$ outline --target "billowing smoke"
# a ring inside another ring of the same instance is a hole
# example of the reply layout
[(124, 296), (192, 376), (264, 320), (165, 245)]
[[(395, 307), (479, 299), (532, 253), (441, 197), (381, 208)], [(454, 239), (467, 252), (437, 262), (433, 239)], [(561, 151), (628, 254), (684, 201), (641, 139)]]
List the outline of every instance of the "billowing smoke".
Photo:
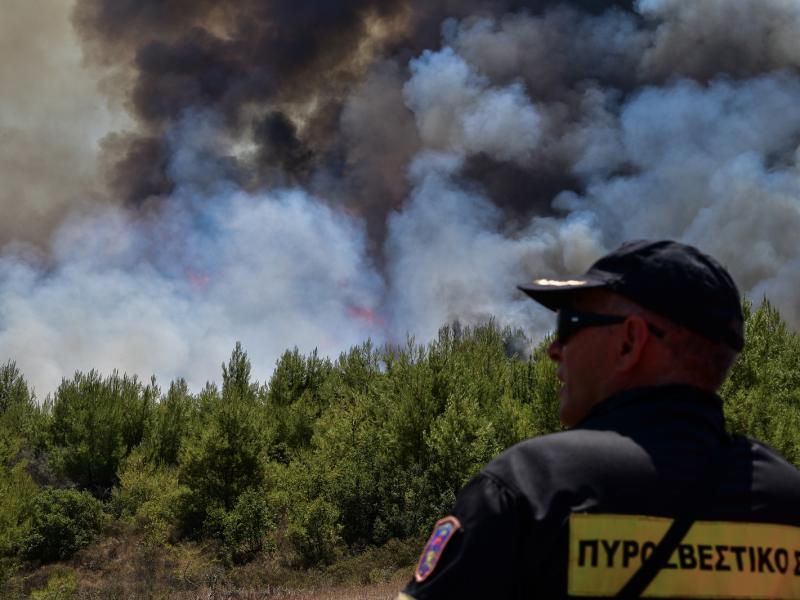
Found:
[(360, 342), (373, 333), (360, 314), (379, 309), (384, 284), (368, 260), (363, 229), (350, 217), (336, 212), (298, 188), (250, 195), (224, 179), (224, 169), (210, 158), (219, 128), (213, 116), (188, 114), (168, 139), (175, 190), (157, 211), (144, 215), (115, 206), (72, 215), (55, 233), (50, 248), (52, 267), (45, 268), (9, 251), (0, 261), (0, 301), (4, 320), (0, 346), (34, 374), (36, 383), (54, 384), (64, 373), (93, 367), (106, 372), (122, 365), (131, 372), (156, 372), (165, 377), (185, 376), (196, 389), (218, 371), (220, 361), (237, 339), (254, 352), (264, 374), (288, 343), (333, 352)]
[(123, 112), (114, 110), (98, 92), (96, 75), (81, 68), (81, 48), (69, 22), (70, 5), (60, 0), (44, 0), (36, 4), (23, 0), (8, 0), (3, 3), (3, 16), (0, 21), (0, 173), (0, 244), (12, 241), (31, 243), (47, 238), (67, 212), (77, 204), (95, 203), (101, 199), (103, 187), (99, 177), (97, 152), (100, 140), (111, 129), (129, 124)]
[[(42, 396), (75, 369), (119, 369), (167, 379), (184, 375), (195, 388), (214, 375), (236, 339), (250, 351), (258, 378), (265, 379), (282, 349), (293, 346), (333, 354), (370, 336), (377, 342), (429, 339), (448, 320), (477, 323), (491, 317), (541, 336), (553, 318), (518, 294), (514, 286), (536, 276), (578, 273), (604, 252), (631, 238), (674, 238), (696, 244), (725, 262), (742, 289), (756, 300), (767, 294), (793, 326), (799, 326), (800, 214), (800, 6), (796, 0), (474, 1), (361, 0), (354, 2), (247, 0), (233, 4), (207, 0), (77, 0), (71, 18), (84, 53), (85, 67), (63, 73), (65, 96), (36, 78), (0, 104), (2, 132), (17, 118), (20, 153), (4, 147), (0, 268), (0, 349), (19, 363)], [(14, 166), (34, 164), (30, 148), (39, 148), (41, 162), (73, 145), (75, 155), (36, 176)], [(68, 38), (51, 36), (47, 53), (20, 33), (32, 49), (26, 56), (57, 56)], [(68, 107), (82, 93), (107, 111), (77, 113)], [(47, 133), (36, 117), (55, 109), (60, 135)], [(45, 215), (37, 227), (11, 225), (28, 210)], [(125, 107), (131, 121), (123, 127), (112, 120), (113, 107)], [(25, 63), (6, 60), (0, 74), (19, 72)]]

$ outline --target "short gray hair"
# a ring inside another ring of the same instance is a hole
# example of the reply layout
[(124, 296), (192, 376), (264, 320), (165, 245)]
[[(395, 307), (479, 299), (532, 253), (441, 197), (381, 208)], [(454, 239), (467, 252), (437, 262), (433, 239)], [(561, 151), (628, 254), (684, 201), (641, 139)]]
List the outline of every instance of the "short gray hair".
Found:
[(650, 310), (645, 309), (633, 301), (617, 294), (607, 294), (604, 301), (605, 308), (618, 311), (638, 313), (666, 332), (665, 337), (659, 341), (666, 347), (673, 358), (676, 370), (682, 372), (704, 388), (716, 390), (721, 386), (736, 359), (738, 352), (724, 342), (716, 342), (684, 327)]
[(670, 327), (663, 342), (677, 362), (694, 378), (705, 387), (716, 390), (723, 384), (728, 373), (735, 362), (738, 352), (723, 342), (717, 342), (679, 326)]

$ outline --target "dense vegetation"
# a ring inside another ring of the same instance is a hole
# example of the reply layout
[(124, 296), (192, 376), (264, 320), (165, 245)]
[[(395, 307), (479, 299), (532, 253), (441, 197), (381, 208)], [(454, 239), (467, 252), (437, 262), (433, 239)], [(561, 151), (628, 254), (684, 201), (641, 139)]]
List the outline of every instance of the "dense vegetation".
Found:
[[(494, 455), (522, 439), (559, 429), (556, 414), (558, 383), (543, 340), (525, 359), (516, 352), (531, 345), (519, 331), (501, 330), (493, 322), (476, 328), (444, 327), (430, 344), (375, 348), (369, 341), (332, 360), (294, 350), (283, 353), (267, 385), (252, 381), (248, 356), (238, 343), (222, 370), (221, 388), (211, 383), (194, 395), (182, 379), (171, 383), (165, 393), (156, 383), (118, 374), (76, 373), (39, 405), (13, 361), (0, 366), (0, 591), (11, 596), (21, 573), (30, 573), (40, 565), (65, 559), (110, 531), (131, 533), (146, 547), (161, 548), (200, 543), (228, 568), (268, 555), (294, 568), (324, 564), (424, 535), (439, 515), (446, 513), (460, 487)], [(747, 303), (747, 344), (722, 391), (731, 429), (764, 439), (800, 465), (800, 338), (786, 327), (776, 310), (766, 302), (755, 310)], [(51, 585), (75, 585), (63, 573)]]

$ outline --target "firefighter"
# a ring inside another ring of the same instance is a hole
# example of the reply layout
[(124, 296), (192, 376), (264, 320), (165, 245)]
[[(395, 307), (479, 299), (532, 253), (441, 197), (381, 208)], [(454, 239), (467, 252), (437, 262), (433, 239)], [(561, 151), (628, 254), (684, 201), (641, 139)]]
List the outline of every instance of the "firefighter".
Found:
[(594, 263), (584, 275), (560, 279), (542, 278), (519, 289), (557, 314), (557, 331), (548, 351), (561, 381), (559, 415), (565, 431), (522, 441), (490, 462), (459, 494), (451, 513), (437, 522), (401, 599), (619, 597), (800, 599), (800, 472), (774, 451), (756, 440), (727, 433), (718, 389), (744, 343), (740, 296), (731, 276), (715, 259), (688, 245), (670, 241), (630, 241)]

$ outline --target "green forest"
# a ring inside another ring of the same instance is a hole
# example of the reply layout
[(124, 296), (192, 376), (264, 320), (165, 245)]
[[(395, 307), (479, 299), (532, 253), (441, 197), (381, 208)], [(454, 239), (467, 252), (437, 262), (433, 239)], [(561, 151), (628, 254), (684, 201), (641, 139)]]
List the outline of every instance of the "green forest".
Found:
[[(194, 394), (182, 379), (163, 384), (124, 374), (74, 373), (44, 400), (35, 398), (12, 357), (0, 367), (0, 598), (77, 598), (84, 584), (75, 573), (76, 556), (98, 572), (122, 550), (163, 574), (114, 584), (145, 596), (198, 583), (197, 578), (234, 579), (254, 576), (248, 565), (259, 564), (259, 578), (288, 581), (296, 575), (374, 579), (412, 563), (434, 520), (447, 513), (460, 487), (497, 453), (523, 439), (558, 430), (555, 366), (547, 357), (548, 338), (534, 346), (521, 331), (503, 329), (491, 322), (471, 328), (448, 324), (431, 343), (378, 347), (367, 341), (333, 359), (289, 349), (280, 357), (268, 382), (253, 381), (248, 353), (238, 343), (214, 382)], [(745, 302), (747, 344), (721, 391), (730, 429), (765, 440), (795, 464), (800, 462), (800, 339), (766, 300), (757, 307)]]

